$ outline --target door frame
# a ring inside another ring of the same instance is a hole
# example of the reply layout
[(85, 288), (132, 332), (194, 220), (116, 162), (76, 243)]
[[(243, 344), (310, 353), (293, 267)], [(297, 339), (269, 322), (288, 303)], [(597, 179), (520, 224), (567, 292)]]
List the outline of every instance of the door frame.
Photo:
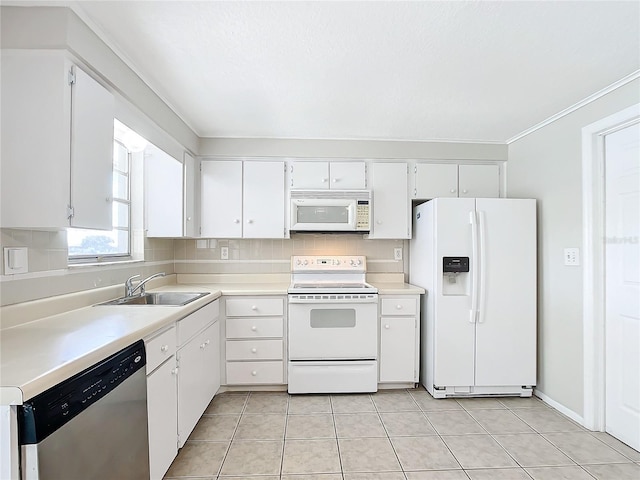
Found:
[(640, 117), (640, 102), (582, 128), (582, 179), (583, 201), (583, 367), (584, 394), (583, 413), (584, 426), (590, 430), (605, 431), (605, 273), (605, 251), (604, 246), (605, 228), (604, 224), (605, 206), (604, 136), (608, 134), (637, 122)]

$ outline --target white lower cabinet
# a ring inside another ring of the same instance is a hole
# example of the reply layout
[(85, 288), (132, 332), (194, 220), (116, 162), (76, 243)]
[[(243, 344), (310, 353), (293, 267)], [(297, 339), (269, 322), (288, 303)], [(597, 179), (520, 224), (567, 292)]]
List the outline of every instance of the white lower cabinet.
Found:
[(210, 319), (209, 324), (201, 331), (179, 346), (176, 357), (179, 371), (178, 380), (178, 448), (182, 447), (220, 386), (219, 344), (218, 301), (215, 301), (178, 322), (178, 337), (181, 337), (180, 330), (191, 330), (191, 322), (200, 322), (203, 315)]
[(149, 447), (150, 475), (151, 480), (161, 480), (176, 456), (178, 451), (177, 440), (177, 372), (174, 355), (147, 377), (148, 417)]
[(226, 367), (226, 385), (250, 385), (281, 384), (285, 383), (284, 370), (285, 333), (284, 328), (284, 299), (280, 297), (270, 297), (266, 296), (258, 298), (252, 297), (230, 298), (226, 299), (226, 319), (225, 323), (226, 337), (225, 345)]
[(151, 480), (161, 480), (177, 454), (177, 371), (175, 354), (176, 350), (176, 327), (172, 326), (146, 340), (147, 374), (147, 400), (149, 447), (150, 475)]
[(379, 383), (418, 383), (419, 355), (419, 295), (402, 296), (380, 295), (380, 336)]

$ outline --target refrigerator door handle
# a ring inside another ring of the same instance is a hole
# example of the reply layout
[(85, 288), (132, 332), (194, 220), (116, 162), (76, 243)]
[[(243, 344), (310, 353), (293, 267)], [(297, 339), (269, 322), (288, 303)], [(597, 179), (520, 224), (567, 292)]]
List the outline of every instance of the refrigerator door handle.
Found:
[(478, 297), (478, 323), (483, 323), (485, 319), (485, 302), (486, 280), (486, 233), (485, 224), (486, 226), (485, 216), (483, 211), (478, 211), (479, 249), (479, 260), (480, 266), (479, 270)]
[(472, 262), (471, 266), (473, 274), (472, 276), (471, 297), (471, 307), (469, 321), (471, 323), (476, 323), (478, 314), (478, 272), (479, 274), (478, 261), (479, 256), (478, 247), (478, 224), (476, 212), (471, 210), (470, 215), (471, 230), (472, 242)]

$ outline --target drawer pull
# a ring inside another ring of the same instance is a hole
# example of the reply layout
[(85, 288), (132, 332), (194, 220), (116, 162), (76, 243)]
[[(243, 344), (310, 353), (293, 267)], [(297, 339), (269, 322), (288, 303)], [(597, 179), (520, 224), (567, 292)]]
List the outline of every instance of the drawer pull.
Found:
[(385, 329), (389, 329), (390, 327), (389, 323), (388, 325), (387, 323), (385, 326)]
[(253, 376), (257, 376), (257, 370), (256, 372), (255, 370), (251, 372), (252, 377)]
[(396, 309), (400, 310), (401, 309), (403, 308), (402, 305), (398, 304), (397, 306), (396, 304)]
[(252, 332), (253, 331), (257, 331), (257, 327), (255, 325), (251, 327)]
[(253, 353), (257, 353), (257, 348), (252, 348), (251, 351)]
[(254, 311), (258, 310), (257, 309), (257, 306), (255, 305), (254, 305), (250, 308)]
[(166, 345), (162, 345), (161, 350), (160, 348), (161, 352), (167, 352), (169, 348), (169, 346), (165, 344)]

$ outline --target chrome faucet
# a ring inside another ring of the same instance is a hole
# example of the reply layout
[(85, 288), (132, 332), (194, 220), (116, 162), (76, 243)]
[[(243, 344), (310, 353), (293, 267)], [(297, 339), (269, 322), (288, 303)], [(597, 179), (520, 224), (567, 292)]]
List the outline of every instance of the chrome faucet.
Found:
[(145, 294), (145, 284), (149, 281), (155, 278), (159, 277), (163, 277), (166, 275), (165, 272), (159, 272), (148, 277), (141, 281), (133, 288), (133, 280), (140, 277), (140, 275), (135, 275), (127, 279), (125, 283), (125, 297), (132, 297), (138, 289), (140, 290), (139, 295), (142, 296)]

